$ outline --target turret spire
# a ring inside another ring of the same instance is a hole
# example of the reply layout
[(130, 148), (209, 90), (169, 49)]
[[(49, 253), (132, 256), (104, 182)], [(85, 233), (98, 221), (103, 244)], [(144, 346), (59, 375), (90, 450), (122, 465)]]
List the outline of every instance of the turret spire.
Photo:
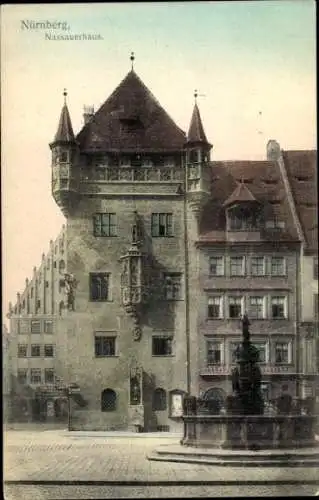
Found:
[(67, 90), (64, 88), (63, 95), (64, 99), (64, 103), (62, 108), (58, 127), (57, 132), (54, 139), (54, 142), (74, 142), (75, 138), (72, 125), (70, 116), (66, 101), (67, 94)]
[(134, 64), (135, 56), (134, 52), (131, 52), (130, 61), (131, 59), (131, 68), (133, 72), (134, 69)]
[(200, 142), (204, 143), (208, 143), (204, 130), (197, 102), (198, 93), (196, 89), (194, 93), (195, 102), (193, 112), (189, 129), (187, 137), (187, 141), (196, 143)]

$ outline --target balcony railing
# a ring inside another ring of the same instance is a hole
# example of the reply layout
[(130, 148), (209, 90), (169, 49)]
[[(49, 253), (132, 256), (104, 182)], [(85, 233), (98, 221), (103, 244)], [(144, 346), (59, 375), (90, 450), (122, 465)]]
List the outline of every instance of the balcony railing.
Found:
[(159, 168), (155, 167), (112, 167), (108, 166), (106, 167), (99, 167), (98, 169), (86, 170), (82, 170), (82, 181), (95, 181), (118, 182), (159, 182), (182, 181), (183, 177), (183, 170), (175, 167), (163, 167)]
[[(200, 372), (200, 376), (219, 375), (230, 376), (231, 372), (235, 365), (221, 364), (208, 364), (201, 367)], [(273, 375), (278, 374), (292, 374), (296, 373), (296, 368), (292, 365), (284, 365), (264, 364), (260, 364), (262, 374), (269, 374)]]

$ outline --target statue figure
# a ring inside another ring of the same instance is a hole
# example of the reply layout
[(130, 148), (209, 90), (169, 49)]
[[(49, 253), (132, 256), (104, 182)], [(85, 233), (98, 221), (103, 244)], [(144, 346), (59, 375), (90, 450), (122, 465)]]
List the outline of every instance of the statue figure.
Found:
[(242, 320), (242, 332), (243, 338), (242, 345), (236, 350), (237, 366), (232, 372), (232, 386), (234, 395), (238, 402), (239, 410), (242, 414), (250, 415), (263, 414), (264, 407), (261, 390), (261, 371), (257, 364), (259, 360), (259, 354), (258, 349), (253, 346), (250, 341), (250, 336), (249, 327), (250, 323), (246, 313)]
[(73, 311), (75, 310), (74, 306), (75, 296), (75, 289), (77, 285), (77, 282), (73, 274), (67, 273), (65, 273), (64, 276), (66, 295), (67, 293), (67, 304), (68, 310)]

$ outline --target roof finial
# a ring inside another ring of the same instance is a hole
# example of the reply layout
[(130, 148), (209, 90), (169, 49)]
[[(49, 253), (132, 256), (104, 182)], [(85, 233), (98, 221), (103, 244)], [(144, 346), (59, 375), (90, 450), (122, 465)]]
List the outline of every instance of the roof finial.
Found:
[(198, 91), (195, 89), (194, 93), (195, 103), (197, 103)]
[(64, 104), (66, 104), (67, 90), (65, 87), (63, 92), (64, 100)]
[(134, 67), (134, 64), (135, 56), (134, 52), (131, 52), (130, 61), (131, 59), (131, 68), (133, 71)]

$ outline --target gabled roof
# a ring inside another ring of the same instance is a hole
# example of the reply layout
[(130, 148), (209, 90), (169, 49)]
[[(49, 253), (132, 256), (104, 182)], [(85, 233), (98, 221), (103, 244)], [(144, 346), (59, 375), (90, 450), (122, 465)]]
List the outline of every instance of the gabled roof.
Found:
[(192, 115), (188, 133), (187, 138), (187, 142), (190, 143), (194, 143), (201, 142), (208, 143), (204, 130), (199, 110), (197, 103), (195, 103)]
[(232, 193), (223, 204), (224, 207), (230, 206), (238, 202), (257, 202), (256, 198), (253, 195), (246, 185), (241, 181)]
[(243, 194), (249, 190), (251, 196), (261, 204), (267, 220), (279, 220), (285, 222), (285, 228), (270, 232), (265, 231), (263, 237), (268, 241), (299, 241), (297, 231), (288, 202), (286, 191), (277, 162), (267, 161), (219, 161), (211, 163), (211, 196), (204, 210), (200, 223), (200, 241), (213, 242), (226, 241), (226, 216), (224, 202), (232, 196), (239, 189), (238, 184), (242, 180), (246, 188), (241, 188)]
[(75, 138), (69, 112), (69, 111), (67, 106), (65, 102), (62, 108), (58, 127), (54, 140), (54, 142), (74, 142)]
[(186, 140), (185, 134), (173, 121), (133, 70), (131, 70), (111, 95), (78, 134), (77, 139), (82, 151), (178, 151), (182, 149)]
[(307, 250), (312, 251), (317, 251), (318, 247), (318, 205), (317, 182), (317, 151), (313, 150), (306, 150), (302, 151), (283, 151), (283, 158), (287, 173), (298, 216), (306, 239)]

